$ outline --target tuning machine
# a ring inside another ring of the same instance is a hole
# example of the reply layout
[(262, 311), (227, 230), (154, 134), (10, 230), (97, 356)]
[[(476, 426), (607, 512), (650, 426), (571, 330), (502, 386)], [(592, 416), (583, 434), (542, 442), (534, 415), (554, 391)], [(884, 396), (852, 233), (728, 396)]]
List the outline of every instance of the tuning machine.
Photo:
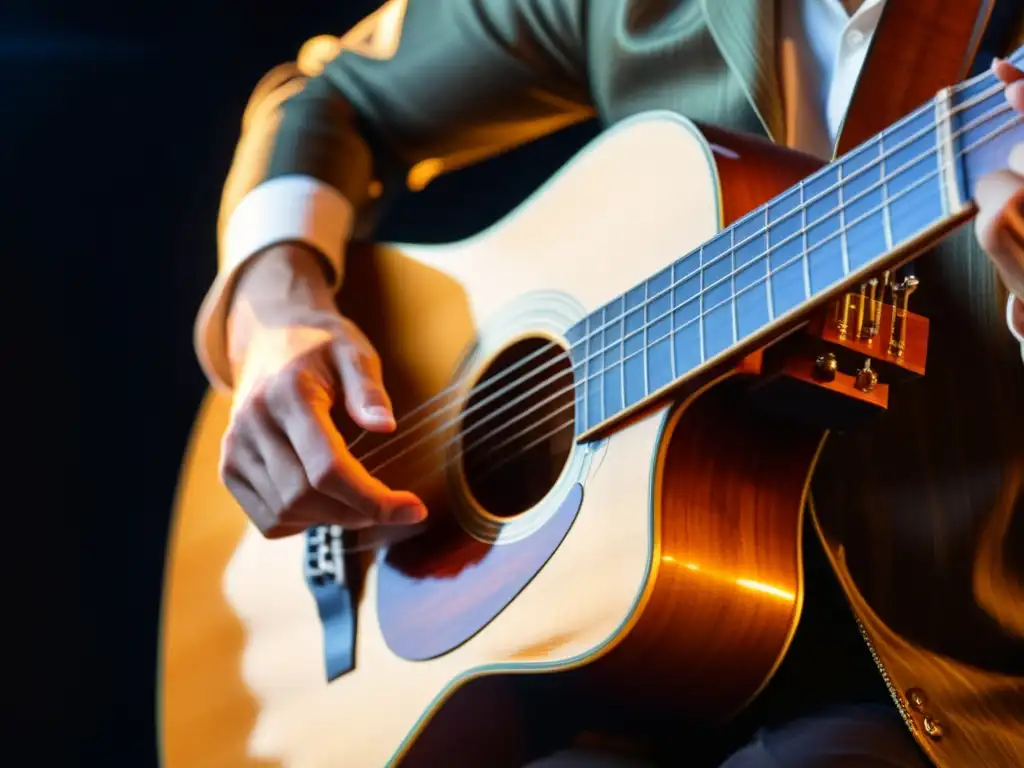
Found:
[(888, 354), (898, 359), (903, 358), (907, 344), (909, 312), (908, 307), (911, 294), (918, 288), (920, 282), (914, 275), (910, 275), (891, 287), (892, 299), (892, 306)]

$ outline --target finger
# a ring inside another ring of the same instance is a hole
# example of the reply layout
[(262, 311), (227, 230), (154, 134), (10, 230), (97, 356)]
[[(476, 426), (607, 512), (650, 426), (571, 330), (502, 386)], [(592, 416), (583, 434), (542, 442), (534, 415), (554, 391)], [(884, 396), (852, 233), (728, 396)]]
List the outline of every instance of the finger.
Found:
[(367, 340), (356, 339), (338, 343), (334, 350), (345, 398), (346, 409), (355, 422), (369, 431), (378, 432), (392, 432), (396, 426), (390, 399), (383, 384), (382, 371), (379, 357)]
[(427, 511), (422, 502), (412, 493), (392, 490), (376, 478), (347, 451), (328, 411), (322, 408), (313, 408), (312, 419), (319, 427), (317, 433), (329, 441), (334, 460), (330, 466), (319, 468), (314, 485), (318, 490), (345, 502), (380, 525), (418, 523), (426, 517)]
[(265, 532), (273, 528), (277, 522), (275, 513), (241, 471), (233, 465), (229, 464), (222, 467), (220, 473), (222, 481), (230, 493), (253, 523), (261, 532)]
[(288, 438), (313, 488), (322, 493), (346, 504), (377, 523), (394, 524), (417, 522), (425, 517), (427, 511), (418, 498), (410, 493), (393, 491), (371, 475), (363, 466), (350, 455), (330, 415), (332, 400), (331, 391), (303, 370), (286, 386), (277, 388), (267, 396), (279, 401), (269, 409)]
[[(976, 192), (978, 211), (975, 226), (979, 243), (991, 257), (1008, 288), (1012, 291), (1024, 290), (1024, 218), (1021, 211), (1024, 206), (1024, 179), (1009, 171), (998, 171), (987, 175), (980, 180)], [(1020, 156), (1021, 152), (1015, 149), (1011, 156)]]
[(1006, 58), (996, 57), (992, 60), (991, 69), (998, 79), (1003, 82), (1008, 84), (1020, 79), (1024, 78), (1024, 73)]
[(297, 523), (280, 523), (279, 523), (263, 533), (267, 539), (279, 539), (303, 533), (310, 528), (315, 526)]
[[(304, 533), (311, 528), (316, 527), (324, 523), (287, 523), (279, 522), (276, 526), (264, 532), (264, 536), (269, 539), (277, 539)], [(370, 527), (374, 524), (363, 520), (359, 525), (344, 525), (343, 527), (348, 530), (357, 530)]]
[(304, 529), (314, 525), (329, 524), (338, 524), (350, 529), (364, 528), (374, 524), (373, 520), (352, 507), (313, 488), (304, 468), (287, 436), (273, 420), (269, 413), (264, 410), (257, 417), (251, 420), (250, 434), (273, 487), (273, 491), (281, 501), (277, 529), (293, 528), (297, 526)]
[(993, 60), (991, 69), (1000, 81), (1007, 85), (1004, 92), (1007, 100), (1013, 108), (1019, 111), (1024, 111), (1024, 81), (1024, 72), (1005, 59), (997, 58)]

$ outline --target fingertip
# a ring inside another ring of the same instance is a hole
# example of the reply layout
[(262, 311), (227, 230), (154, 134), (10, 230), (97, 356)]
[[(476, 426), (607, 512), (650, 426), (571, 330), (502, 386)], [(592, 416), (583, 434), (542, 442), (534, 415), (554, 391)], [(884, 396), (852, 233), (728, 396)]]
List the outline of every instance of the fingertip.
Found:
[(1015, 79), (1019, 74), (1019, 70), (1010, 62), (1006, 58), (995, 57), (992, 62), (991, 69), (996, 76), (1004, 82), (1009, 82)]
[(1012, 107), (1020, 111), (1024, 110), (1024, 81), (1020, 80), (1016, 80), (1006, 86), (1005, 93), (1006, 98)]
[(370, 406), (355, 406), (349, 413), (358, 424), (369, 431), (386, 433), (394, 431), (397, 425), (393, 415), (388, 407), (376, 405)]
[(389, 494), (390, 498), (384, 507), (384, 524), (412, 524), (420, 522), (428, 517), (428, 509), (421, 499), (413, 493), (406, 491), (393, 491)]
[(401, 506), (392, 510), (388, 516), (387, 523), (394, 525), (412, 525), (421, 522), (426, 519), (428, 513), (425, 507), (421, 505), (411, 505), (407, 506)]
[[(1015, 145), (1011, 150), (1008, 157), (1008, 165), (1011, 171), (1019, 175), (1024, 175), (1024, 141)], [(1024, 93), (1021, 98), (1024, 99)]]

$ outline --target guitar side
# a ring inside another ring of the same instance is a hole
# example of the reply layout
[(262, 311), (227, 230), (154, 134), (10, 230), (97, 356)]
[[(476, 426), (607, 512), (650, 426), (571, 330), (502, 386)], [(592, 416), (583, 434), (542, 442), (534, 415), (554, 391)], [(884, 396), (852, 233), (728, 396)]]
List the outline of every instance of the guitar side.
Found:
[[(422, 765), (433, 716), (457, 688), (484, 675), (578, 669), (598, 686), (703, 717), (725, 717), (741, 708), (770, 677), (789, 641), (800, 611), (800, 518), (807, 482), (824, 437), (813, 430), (794, 433), (742, 409), (738, 395), (741, 376), (723, 370), (720, 381), (699, 381), (674, 404), (659, 405), (586, 450), (576, 476), (583, 498), (564, 538), (510, 603), (459, 645), (427, 660), (399, 656), (381, 628), (381, 610), (400, 597), (381, 592), (381, 560), (364, 563), (354, 670), (329, 683), (324, 680), (322, 628), (302, 573), (302, 538), (267, 542), (251, 529), (216, 477), (218, 445), (228, 418), (228, 402), (214, 395), (204, 405), (182, 475), (166, 584), (161, 671), (161, 717), (164, 762), (168, 765), (383, 765), (396, 760)], [(474, 239), (442, 248), (382, 248), (367, 258), (351, 259), (341, 304), (384, 354), (385, 377), (399, 413), (441, 390), (474, 354), (484, 362), (518, 333), (559, 323), (565, 313), (584, 313), (712, 235), (724, 223), (806, 175), (813, 163), (766, 144), (717, 135), (713, 165), (707, 143), (679, 117), (657, 116), (628, 121), (598, 140), (512, 216)], [(422, 581), (439, 581), (443, 562), (436, 557)], [(566, 251), (587, 253), (585, 275)], [(680, 227), (678, 211), (686, 210), (693, 220)], [(420, 643), (412, 626), (406, 648)], [(619, 177), (619, 186), (596, 182)]]

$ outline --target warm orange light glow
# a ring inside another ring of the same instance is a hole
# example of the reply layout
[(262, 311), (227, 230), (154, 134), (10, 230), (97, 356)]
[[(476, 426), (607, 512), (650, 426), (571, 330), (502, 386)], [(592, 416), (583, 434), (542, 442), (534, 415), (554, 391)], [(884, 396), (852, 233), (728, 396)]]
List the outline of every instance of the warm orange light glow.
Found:
[(407, 185), (411, 191), (420, 191), (426, 187), (430, 182), (445, 170), (445, 163), (440, 159), (434, 158), (421, 161), (412, 167), (409, 171), (407, 177)]
[(743, 588), (771, 595), (790, 602), (795, 601), (795, 595), (788, 591), (753, 579), (743, 578), (737, 578), (703, 570), (699, 564), (689, 562), (681, 563), (668, 554), (661, 557), (663, 563), (678, 564), (692, 571), (699, 572), (708, 577), (720, 581), (729, 581)]
[(790, 601), (794, 600), (796, 596), (791, 593), (776, 587), (749, 579), (736, 579), (736, 583), (745, 588), (771, 595)]

